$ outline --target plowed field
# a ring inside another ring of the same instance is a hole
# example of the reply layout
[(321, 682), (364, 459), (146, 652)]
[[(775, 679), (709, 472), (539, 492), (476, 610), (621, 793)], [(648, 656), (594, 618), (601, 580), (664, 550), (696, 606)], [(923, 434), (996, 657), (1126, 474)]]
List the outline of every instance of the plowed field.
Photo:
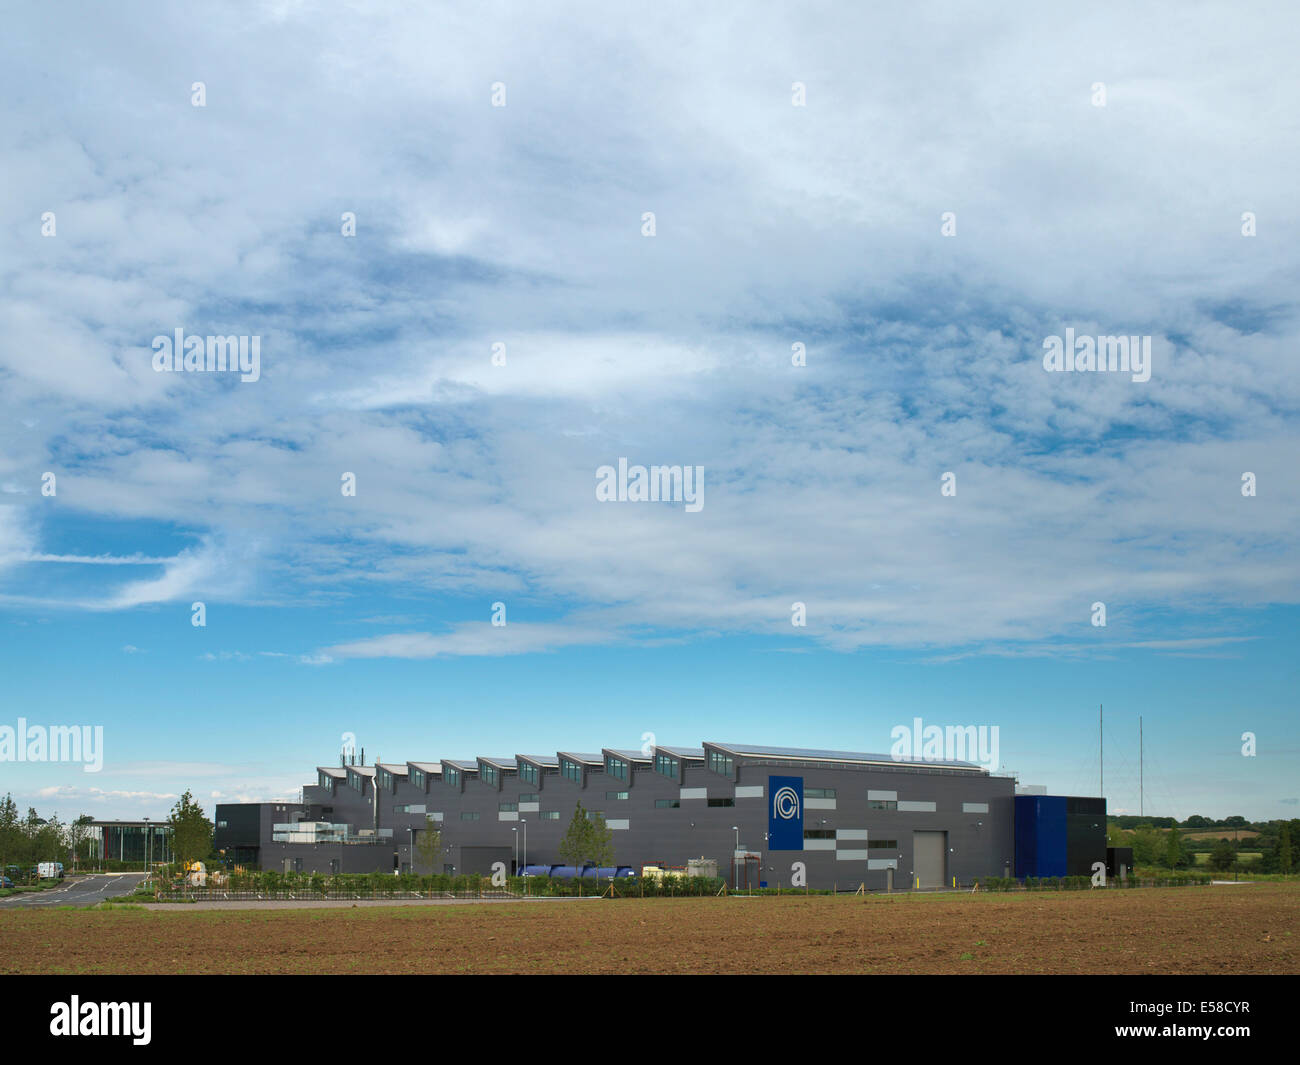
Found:
[(1216, 974), (1300, 972), (1300, 883), (1119, 891), (968, 895), (561, 901), (492, 905), (364, 907), (338, 909), (201, 911), (177, 905), (137, 910), (11, 910), (0, 912), (0, 973), (761, 973), (1045, 973)]

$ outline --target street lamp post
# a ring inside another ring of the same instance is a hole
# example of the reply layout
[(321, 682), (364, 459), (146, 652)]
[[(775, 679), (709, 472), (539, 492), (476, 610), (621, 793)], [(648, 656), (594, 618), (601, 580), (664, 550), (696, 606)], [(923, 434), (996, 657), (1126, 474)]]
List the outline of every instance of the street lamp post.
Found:
[(519, 866), (519, 835), (517, 826), (512, 828), (514, 852), (514, 874), (518, 876)]
[(739, 850), (738, 826), (731, 826), (735, 834), (735, 845), (733, 849), (732, 868), (733, 887), (737, 890), (739, 889), (739, 870), (737, 864), (737, 857)]
[(525, 868), (528, 864), (527, 855), (527, 823), (526, 819), (520, 819), (524, 829), (523, 833), (524, 847), (523, 853), (524, 855), (523, 859)]

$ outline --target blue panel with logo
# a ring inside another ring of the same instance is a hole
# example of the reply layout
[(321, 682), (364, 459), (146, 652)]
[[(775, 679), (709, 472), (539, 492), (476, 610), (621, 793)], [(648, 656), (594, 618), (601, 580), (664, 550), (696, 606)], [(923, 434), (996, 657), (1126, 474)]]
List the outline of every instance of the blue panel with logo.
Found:
[(802, 850), (804, 845), (803, 830), (804, 812), (803, 777), (769, 776), (768, 790), (769, 810), (768, 849), (772, 851), (788, 850)]

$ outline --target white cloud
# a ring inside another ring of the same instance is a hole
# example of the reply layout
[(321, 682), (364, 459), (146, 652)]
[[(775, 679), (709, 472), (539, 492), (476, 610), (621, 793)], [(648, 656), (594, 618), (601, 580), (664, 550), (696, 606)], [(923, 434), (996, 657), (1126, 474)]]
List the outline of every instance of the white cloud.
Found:
[[(29, 101), (5, 131), (7, 225), (0, 349), (0, 602), (114, 610), (214, 598), (285, 602), (365, 592), (500, 596), (545, 605), (548, 622), (390, 634), (321, 647), (298, 661), (518, 653), (688, 631), (791, 634), (846, 650), (884, 643), (944, 648), (1054, 640), (1202, 651), (1150, 620), (1159, 608), (1259, 607), (1296, 598), (1299, 482), (1291, 464), (1300, 387), (1290, 249), (1300, 233), (1278, 116), (1297, 102), (1287, 35), (1258, 32), (1248, 56), (1229, 45), (1240, 29), (1231, 13), (1162, 5), (1138, 15), (951, 13), (920, 31), (913, 15), (845, 12), (832, 23), (765, 9), (742, 21), (670, 3), (628, 29), (596, 6), (473, 13), (349, 9), (325, 21), (308, 5), (215, 13), (200, 36), (179, 10), (139, 20), (93, 9), (74, 27), (28, 12), (0, 52), (0, 86)], [(1157, 365), (1149, 383), (1042, 372), (1041, 337), (1065, 328), (1153, 335)], [(263, 337), (263, 377), (257, 384), (151, 371), (149, 340), (175, 328)], [(619, 457), (705, 466), (705, 511), (594, 502), (594, 469)], [(50, 513), (90, 521), (155, 523), (201, 536), (198, 545), (164, 557), (47, 540)], [(162, 573), (92, 588), (96, 573), (129, 564), (161, 565)], [(61, 564), (96, 568), (75, 593), (60, 582)], [(38, 494), (43, 470), (60, 471), (58, 510)], [(1107, 634), (1086, 625), (1095, 599), (1112, 608)], [(1260, 238), (1238, 235), (1245, 209), (1261, 212)], [(808, 630), (789, 627), (793, 600), (808, 603)], [(189, 106), (191, 81), (208, 82), (208, 108)], [(39, 237), (39, 216), (56, 209), (60, 235)], [(938, 236), (942, 211), (958, 212), (958, 237)], [(938, 475), (957, 472), (958, 497), (939, 497)], [(1241, 471), (1260, 476), (1258, 498), (1239, 495)], [(358, 237), (339, 235), (341, 211), (358, 213)], [(507, 82), (508, 107), (490, 107), (492, 81)], [(808, 84), (808, 108), (789, 105), (794, 80)], [(1108, 81), (1108, 107), (1088, 103), (1095, 80)], [(357, 473), (356, 499), (338, 493), (341, 472)], [(252, 77), (224, 77), (235, 49)], [(639, 235), (644, 210), (657, 213), (658, 236)], [(31, 85), (78, 84), (76, 100)], [(807, 344), (808, 366), (789, 365), (793, 342)], [(507, 343), (507, 365), (491, 365), (492, 342)]]

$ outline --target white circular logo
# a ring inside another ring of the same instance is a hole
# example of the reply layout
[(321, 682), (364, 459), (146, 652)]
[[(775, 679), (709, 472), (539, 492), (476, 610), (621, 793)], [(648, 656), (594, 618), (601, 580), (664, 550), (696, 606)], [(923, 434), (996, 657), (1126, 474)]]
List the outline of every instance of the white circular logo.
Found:
[(793, 820), (799, 816), (799, 797), (795, 789), (789, 786), (781, 786), (773, 797), (773, 807), (775, 816), (783, 820)]

